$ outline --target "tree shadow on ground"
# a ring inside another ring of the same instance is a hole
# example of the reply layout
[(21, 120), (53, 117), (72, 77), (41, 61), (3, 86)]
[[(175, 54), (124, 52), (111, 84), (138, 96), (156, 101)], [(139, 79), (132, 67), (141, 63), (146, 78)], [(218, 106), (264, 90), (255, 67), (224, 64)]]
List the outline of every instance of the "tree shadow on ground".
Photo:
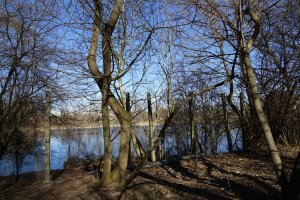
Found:
[[(264, 177), (251, 176), (247, 174), (243, 174), (232, 171), (227, 170), (217, 165), (206, 158), (200, 156), (199, 160), (200, 159), (205, 166), (207, 166), (207, 175), (213, 178), (212, 182), (220, 185), (220, 186), (230, 190), (236, 194), (239, 198), (244, 199), (279, 199), (280, 192), (276, 188), (271, 185), (273, 184), (267, 181), (273, 181), (269, 179)], [(220, 178), (212, 174), (212, 169), (215, 169), (222, 173), (225, 177)]]
[(64, 170), (54, 170), (52, 171), (51, 172), (51, 177), (52, 181), (54, 181), (63, 174)]
[(178, 162), (179, 163), (175, 165), (173, 164), (166, 165), (171, 168), (175, 171), (181, 174), (185, 177), (189, 178), (190, 179), (200, 180), (200, 177), (192, 172), (192, 171), (187, 168), (183, 166)]
[[(144, 172), (140, 172), (138, 176), (145, 178), (149, 182), (143, 183), (133, 184), (122, 191), (120, 198), (121, 200), (125, 191), (130, 189), (134, 190), (143, 184), (157, 184), (165, 186), (179, 194), (175, 199), (185, 199), (189, 195), (193, 198), (200, 199), (204, 198), (211, 199), (232, 199), (234, 195), (236, 198), (249, 200), (252, 199), (279, 199), (280, 192), (271, 184), (274, 184), (274, 180), (265, 180), (261, 177), (257, 177), (249, 175), (229, 171), (213, 163), (209, 160), (205, 158), (200, 158), (201, 162), (206, 168), (204, 174), (203, 171), (195, 172), (179, 163), (175, 164), (174, 163), (162, 166), (162, 167), (172, 178), (163, 178)], [(177, 173), (181, 174), (182, 179), (182, 183), (174, 182), (170, 179), (176, 178)], [(187, 180), (190, 181), (196, 180), (199, 184), (196, 186), (189, 186)], [(220, 176), (213, 174), (214, 169), (222, 173)], [(151, 195), (143, 194), (146, 199), (151, 199)], [(145, 193), (150, 192), (146, 190), (141, 192)], [(168, 167), (173, 168), (169, 171)], [(161, 199), (164, 199), (163, 195)]]
[[(187, 195), (183, 195), (184, 193), (187, 194), (191, 195), (192, 200), (196, 198), (194, 197), (199, 197), (199, 199), (203, 198), (210, 199), (232, 199), (209, 190), (208, 190), (204, 188), (195, 187), (197, 188), (191, 187), (186, 185), (173, 182), (163, 179), (157, 177), (144, 172), (140, 172), (138, 176), (145, 178), (145, 179), (153, 181), (154, 182), (149, 182), (134, 184), (125, 188), (122, 192), (119, 199), (122, 199), (123, 195), (124, 194), (126, 190), (135, 190), (135, 189), (143, 184), (149, 186), (151, 183), (152, 185), (157, 184), (165, 186), (173, 190), (174, 191), (176, 191), (177, 197), (173, 197), (172, 199), (186, 199)], [(150, 194), (144, 194), (144, 196), (148, 199), (152, 199), (149, 191), (144, 191), (144, 193), (148, 193)], [(160, 199), (164, 199), (163, 195)], [(184, 197), (182, 198), (179, 197)]]
[[(250, 160), (259, 160), (265, 162), (270, 162), (270, 165), (272, 165), (272, 161), (269, 154), (265, 152), (253, 152), (251, 153), (238, 153), (243, 156), (242, 157), (246, 158)], [(281, 158), (283, 161), (284, 166), (288, 169), (292, 169), (293, 166), (296, 160), (296, 156), (297, 156), (295, 153), (295, 157), (290, 157), (283, 155), (281, 155)]]
[[(265, 166), (269, 158), (265, 155), (258, 156), (256, 155), (241, 155), (241, 157), (249, 161), (233, 162), (225, 157), (224, 161), (218, 162), (212, 159), (201, 156), (197, 159), (197, 168), (193, 168), (193, 160), (188, 159), (185, 161), (176, 160), (176, 162), (168, 163), (163, 163), (158, 169), (157, 166), (151, 170), (143, 170), (139, 172), (138, 179), (119, 192), (119, 199), (125, 200), (128, 199), (187, 199), (244, 199), (248, 200), (253, 199), (280, 199), (281, 194), (275, 176), (269, 173), (258, 173), (262, 170), (259, 168), (267, 168), (267, 172), (271, 169), (271, 166)], [(166, 173), (160, 173), (162, 169)], [(254, 166), (255, 170), (251, 171)]]
[[(207, 172), (205, 173), (212, 179), (208, 181), (204, 178), (198, 177), (198, 175), (181, 165), (180, 164), (176, 165), (169, 165), (172, 169), (176, 171), (189, 178), (195, 179), (199, 182), (206, 183), (212, 186), (217, 187), (223, 188), (227, 191), (231, 191), (237, 196), (242, 199), (273, 199), (279, 198), (279, 191), (274, 188), (269, 184), (263, 181), (258, 177), (254, 177), (249, 175), (244, 174), (240, 174), (233, 172), (228, 172), (207, 160), (204, 160), (203, 163), (206, 167)], [(223, 175), (219, 177), (212, 175), (212, 171), (215, 169), (222, 173)], [(224, 175), (229, 177), (230, 175), (237, 178), (223, 178)], [(253, 184), (246, 184), (251, 183)]]

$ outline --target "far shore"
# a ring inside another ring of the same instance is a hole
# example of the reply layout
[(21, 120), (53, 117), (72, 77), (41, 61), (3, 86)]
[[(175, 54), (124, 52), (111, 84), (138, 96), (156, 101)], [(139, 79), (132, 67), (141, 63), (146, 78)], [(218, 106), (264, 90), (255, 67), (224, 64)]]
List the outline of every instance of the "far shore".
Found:
[[(102, 128), (102, 125), (90, 124), (89, 125), (75, 126), (72, 125), (67, 127), (65, 126), (60, 126), (54, 125), (50, 127), (50, 130), (62, 130), (79, 129), (91, 129)], [(135, 126), (149, 126), (148, 122), (139, 122), (137, 123), (132, 124)], [(120, 124), (114, 124), (110, 126), (113, 128), (119, 128), (120, 126)], [(41, 132), (44, 132), (44, 127), (41, 127), (37, 129)]]

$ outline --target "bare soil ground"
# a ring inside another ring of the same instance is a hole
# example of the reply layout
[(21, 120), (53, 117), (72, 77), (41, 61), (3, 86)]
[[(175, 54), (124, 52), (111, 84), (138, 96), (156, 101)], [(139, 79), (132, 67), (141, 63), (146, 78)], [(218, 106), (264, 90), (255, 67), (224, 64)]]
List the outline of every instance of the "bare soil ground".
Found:
[[(89, 174), (82, 169), (72, 169), (61, 171), (63, 173), (55, 172), (58, 177), (50, 183), (45, 183), (37, 178), (30, 178), (23, 176), (19, 182), (1, 191), (0, 192), (0, 199), (6, 200), (19, 199), (89, 199), (120, 199), (124, 200), (131, 199), (198, 199), (280, 199), (280, 190), (270, 159), (265, 153), (257, 154), (243, 154), (235, 153), (233, 154), (223, 154), (207, 156), (202, 156), (196, 159), (184, 159), (172, 164), (144, 168), (134, 180), (131, 184), (121, 190), (94, 190), (93, 186), (97, 180), (95, 176)], [(294, 161), (298, 151), (286, 151), (282, 154), (286, 170), (290, 172)]]

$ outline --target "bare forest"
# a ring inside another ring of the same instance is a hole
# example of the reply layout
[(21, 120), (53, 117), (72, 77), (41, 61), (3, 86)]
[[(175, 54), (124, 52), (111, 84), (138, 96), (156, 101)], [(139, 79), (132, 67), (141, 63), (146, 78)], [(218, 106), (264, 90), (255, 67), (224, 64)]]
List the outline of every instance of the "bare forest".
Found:
[(0, 5), (0, 199), (206, 199), (300, 199), (300, 2), (296, 0), (163, 0), (1, 0)]

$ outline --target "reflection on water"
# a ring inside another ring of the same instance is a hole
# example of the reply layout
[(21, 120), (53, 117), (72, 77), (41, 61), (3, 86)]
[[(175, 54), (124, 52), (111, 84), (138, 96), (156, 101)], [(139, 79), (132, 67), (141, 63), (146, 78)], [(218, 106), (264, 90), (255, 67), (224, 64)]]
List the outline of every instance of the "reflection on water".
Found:
[[(90, 128), (88, 129), (80, 129), (58, 130), (51, 131), (51, 140), (50, 144), (51, 148), (51, 170), (62, 169), (65, 161), (69, 156), (74, 156), (82, 158), (88, 154), (93, 154), (97, 156), (104, 154), (104, 143), (102, 129), (98, 128)], [(26, 155), (19, 169), (19, 174), (35, 171), (43, 170), (44, 166), (44, 147), (43, 142), (44, 138), (38, 138), (37, 146), (35, 152), (30, 154)], [(15, 158), (13, 155), (6, 155), (0, 162), (0, 176), (12, 175), (16, 173)], [(173, 135), (169, 133), (165, 141), (165, 147), (169, 155), (176, 155), (181, 152), (184, 152), (184, 149), (178, 149), (178, 142)], [(148, 129), (149, 128), (140, 126), (135, 128), (135, 132), (145, 150), (149, 149), (148, 135), (147, 137)], [(114, 158), (117, 158), (119, 149), (119, 128), (112, 128), (112, 138), (116, 138), (112, 142), (112, 154)], [(224, 152), (228, 151), (226, 138), (224, 136), (220, 138), (218, 146), (218, 152)], [(181, 143), (191, 143), (185, 139), (181, 139)], [(237, 146), (241, 148), (241, 140), (238, 140)], [(232, 134), (233, 142), (237, 134)], [(186, 144), (185, 147), (186, 147), (190, 144)]]

